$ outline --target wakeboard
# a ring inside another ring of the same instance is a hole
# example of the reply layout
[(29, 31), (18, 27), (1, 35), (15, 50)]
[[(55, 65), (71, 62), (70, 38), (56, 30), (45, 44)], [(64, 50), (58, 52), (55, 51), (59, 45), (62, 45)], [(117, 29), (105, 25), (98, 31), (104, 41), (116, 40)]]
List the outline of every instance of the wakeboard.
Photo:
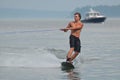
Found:
[(74, 69), (75, 68), (73, 64), (68, 62), (62, 62), (61, 65), (62, 70), (67, 70)]

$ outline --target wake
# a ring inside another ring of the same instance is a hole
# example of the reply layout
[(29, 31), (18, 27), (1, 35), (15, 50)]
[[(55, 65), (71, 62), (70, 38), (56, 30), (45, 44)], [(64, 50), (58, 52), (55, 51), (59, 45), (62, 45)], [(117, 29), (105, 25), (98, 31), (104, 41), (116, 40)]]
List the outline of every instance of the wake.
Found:
[[(43, 49), (39, 49), (39, 50), (32, 51), (32, 53), (4, 53), (0, 54), (0, 66), (13, 67), (60, 67), (60, 62), (61, 64), (62, 59), (57, 58), (55, 55), (55, 54), (50, 53), (48, 50)], [(33, 53), (34, 52), (36, 53)]]

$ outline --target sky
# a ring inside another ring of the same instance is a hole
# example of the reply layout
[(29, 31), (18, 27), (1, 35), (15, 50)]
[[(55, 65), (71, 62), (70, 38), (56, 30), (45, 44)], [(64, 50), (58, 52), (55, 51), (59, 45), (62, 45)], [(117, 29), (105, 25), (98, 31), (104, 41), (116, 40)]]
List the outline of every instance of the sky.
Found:
[(110, 6), (115, 5), (120, 5), (120, 0), (0, 0), (0, 8), (5, 8), (20, 9), (25, 9), (34, 10), (38, 10), (53, 11), (71, 11), (78, 7), (82, 8), (81, 7), (89, 6), (93, 6), (106, 5)]

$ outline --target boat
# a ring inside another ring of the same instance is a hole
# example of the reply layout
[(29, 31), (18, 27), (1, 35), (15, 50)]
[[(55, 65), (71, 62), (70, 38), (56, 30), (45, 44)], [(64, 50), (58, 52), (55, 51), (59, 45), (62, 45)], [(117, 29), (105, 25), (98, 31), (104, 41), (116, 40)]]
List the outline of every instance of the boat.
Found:
[(80, 20), (84, 23), (101, 23), (105, 21), (106, 19), (106, 17), (105, 16), (100, 14), (100, 12), (96, 11), (91, 8), (90, 11), (91, 12), (86, 13), (86, 16), (84, 20)]

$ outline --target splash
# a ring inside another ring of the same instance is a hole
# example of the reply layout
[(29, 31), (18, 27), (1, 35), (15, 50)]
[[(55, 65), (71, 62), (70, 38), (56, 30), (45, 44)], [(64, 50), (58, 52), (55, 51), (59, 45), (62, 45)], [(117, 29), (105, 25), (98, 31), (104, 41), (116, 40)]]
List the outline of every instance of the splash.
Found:
[(50, 53), (48, 50), (42, 49), (36, 49), (33, 51), (32, 49), (30, 53), (30, 50), (29, 53), (18, 53), (20, 52), (16, 53), (8, 53), (0, 54), (0, 66), (15, 67), (60, 67), (60, 65), (61, 59), (57, 58), (54, 54)]

